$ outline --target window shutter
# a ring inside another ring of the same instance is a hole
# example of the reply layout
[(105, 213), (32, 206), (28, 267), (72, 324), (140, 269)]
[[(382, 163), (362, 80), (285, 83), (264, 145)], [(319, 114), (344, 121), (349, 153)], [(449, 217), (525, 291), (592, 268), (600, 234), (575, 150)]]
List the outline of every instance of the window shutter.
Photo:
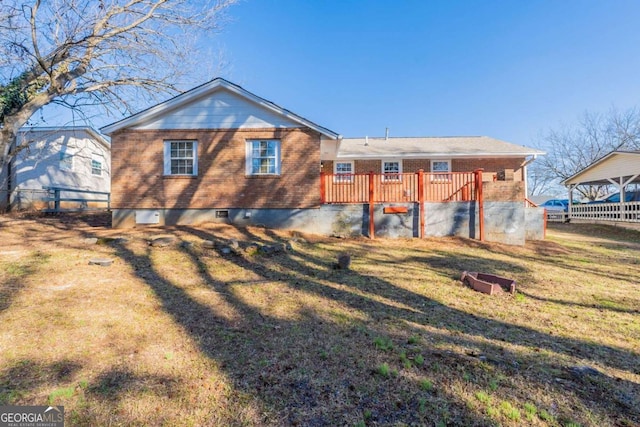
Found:
[(165, 143), (164, 141), (164, 175), (170, 175), (171, 173), (171, 142), (166, 141)]
[(198, 174), (198, 143), (197, 141), (193, 141), (193, 176), (197, 176)]

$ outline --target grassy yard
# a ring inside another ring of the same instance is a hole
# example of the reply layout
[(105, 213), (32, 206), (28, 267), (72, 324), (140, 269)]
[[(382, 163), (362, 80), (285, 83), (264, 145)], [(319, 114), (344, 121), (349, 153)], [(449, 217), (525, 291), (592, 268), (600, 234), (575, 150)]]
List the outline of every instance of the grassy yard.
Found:
[[(0, 405), (64, 405), (68, 425), (134, 425), (363, 426), (418, 425), (640, 426), (640, 233), (602, 226), (556, 224), (548, 232), (548, 240), (515, 247), (456, 238), (417, 240), (344, 240), (271, 231), (259, 228), (240, 229), (221, 225), (159, 229), (114, 230), (93, 224), (94, 218), (0, 218)], [(472, 291), (458, 280), (463, 270), (492, 273), (517, 279), (517, 295), (490, 296)], [(265, 254), (246, 247), (251, 243), (271, 245), (290, 241), (290, 250)], [(352, 255), (350, 271), (332, 269), (338, 254)], [(175, 236), (175, 242), (161, 248), (147, 243), (156, 236)], [(89, 265), (90, 258), (113, 258), (109, 267)], [(237, 240), (241, 249), (226, 255), (223, 250), (231, 239)], [(217, 242), (215, 250), (203, 247), (205, 239)], [(84, 239), (98, 237), (97, 244)]]

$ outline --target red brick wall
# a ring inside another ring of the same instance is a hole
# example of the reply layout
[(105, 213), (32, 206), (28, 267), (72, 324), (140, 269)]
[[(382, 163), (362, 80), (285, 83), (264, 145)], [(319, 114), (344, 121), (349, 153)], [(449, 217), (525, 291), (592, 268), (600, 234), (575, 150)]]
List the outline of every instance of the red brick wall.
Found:
[(524, 162), (526, 158), (505, 158), (483, 159), (456, 159), (452, 160), (452, 172), (459, 172), (472, 171), (480, 168), (484, 168), (484, 173), (494, 173), (496, 174), (506, 169), (510, 169), (514, 171), (513, 178), (514, 181), (524, 181), (523, 170), (521, 166)]
[(483, 182), (483, 196), (485, 201), (508, 202), (524, 202), (525, 195), (524, 190), (524, 182), (520, 181), (498, 181), (494, 182)]
[(417, 172), (422, 169), (426, 172), (430, 172), (430, 160), (426, 159), (407, 159), (403, 161), (402, 168), (404, 173), (413, 173)]
[[(312, 130), (304, 128), (292, 129), (234, 129), (212, 130), (124, 130), (114, 134), (111, 141), (112, 171), (111, 206), (116, 209), (139, 208), (297, 208), (317, 207), (320, 203), (319, 165), (320, 161), (320, 135)], [(281, 139), (281, 176), (267, 177), (256, 177), (246, 176), (246, 151), (245, 144), (247, 139)], [(198, 140), (198, 177), (164, 177), (164, 141), (176, 139)]]
[(382, 171), (382, 164), (380, 160), (356, 160), (354, 164), (355, 169), (355, 173), (370, 173), (368, 172), (381, 173)]
[[(507, 158), (483, 159), (479, 158), (477, 159), (453, 159), (451, 162), (452, 172), (470, 172), (483, 167), (486, 176), (491, 176), (505, 170), (514, 170), (513, 181), (524, 181), (523, 172), (521, 166), (526, 158)], [(429, 173), (431, 165), (429, 159), (404, 159), (402, 162), (402, 168), (404, 173), (414, 173), (421, 169)], [(354, 163), (355, 173), (367, 173), (371, 171), (375, 173), (381, 173), (381, 160), (356, 160)], [(333, 161), (323, 161), (323, 171), (330, 174), (333, 173)]]

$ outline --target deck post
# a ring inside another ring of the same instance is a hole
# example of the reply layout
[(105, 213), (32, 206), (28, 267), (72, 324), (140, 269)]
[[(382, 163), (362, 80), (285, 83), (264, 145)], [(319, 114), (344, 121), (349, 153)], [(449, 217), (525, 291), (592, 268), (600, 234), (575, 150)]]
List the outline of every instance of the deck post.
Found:
[(418, 205), (420, 218), (419, 225), (419, 237), (424, 239), (425, 229), (425, 204), (424, 173), (424, 169), (419, 169), (417, 173), (418, 185), (417, 184), (418, 192)]
[(474, 171), (474, 178), (476, 186), (476, 198), (478, 205), (479, 232), (479, 241), (485, 241), (484, 230), (484, 206), (482, 182), (483, 169), (481, 168)]
[(369, 173), (369, 231), (369, 235), (370, 239), (375, 239), (375, 231), (374, 212), (375, 204), (374, 206), (375, 201), (374, 180), (374, 174), (372, 170)]
[(326, 176), (324, 172), (320, 172), (320, 192), (321, 204), (325, 204), (326, 202), (326, 187), (325, 178)]
[(54, 192), (54, 210), (56, 213), (60, 212), (60, 191), (59, 189), (55, 189)]

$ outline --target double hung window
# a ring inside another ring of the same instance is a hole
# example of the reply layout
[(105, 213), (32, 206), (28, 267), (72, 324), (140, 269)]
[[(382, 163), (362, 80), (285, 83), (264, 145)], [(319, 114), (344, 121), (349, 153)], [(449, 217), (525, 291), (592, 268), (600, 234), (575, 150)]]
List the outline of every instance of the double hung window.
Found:
[(354, 178), (353, 173), (354, 175), (354, 164), (352, 161), (346, 162), (339, 162), (335, 161), (334, 164), (334, 182), (339, 183), (352, 183)]
[(387, 182), (392, 181), (401, 181), (402, 165), (401, 161), (397, 160), (398, 161), (383, 161), (382, 164), (383, 180)]
[(91, 161), (91, 174), (97, 176), (102, 176), (102, 163), (101, 161), (96, 159), (97, 158), (93, 158)]
[(432, 181), (449, 181), (453, 178), (450, 173), (451, 171), (451, 160), (431, 160), (431, 173)]
[(183, 140), (185, 141), (165, 141), (164, 154), (164, 175), (173, 176), (197, 176), (197, 141)]
[(280, 175), (281, 159), (280, 140), (249, 140), (246, 147), (247, 155), (247, 160), (246, 169), (247, 175)]

